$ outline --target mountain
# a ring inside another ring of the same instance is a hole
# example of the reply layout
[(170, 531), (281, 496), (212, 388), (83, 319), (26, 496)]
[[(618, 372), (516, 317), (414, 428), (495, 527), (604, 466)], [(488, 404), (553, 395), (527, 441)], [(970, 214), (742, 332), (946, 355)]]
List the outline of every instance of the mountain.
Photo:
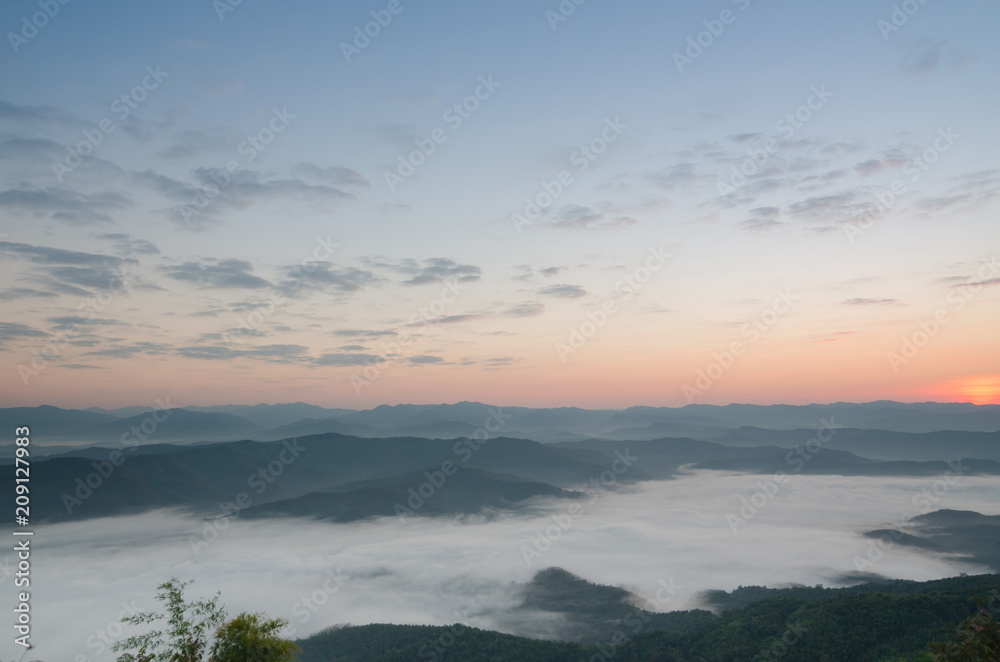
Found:
[[(824, 448), (846, 451), (874, 459), (891, 460), (955, 460), (965, 457), (1000, 460), (1000, 432), (977, 432), (950, 430), (917, 433), (849, 428), (837, 428), (831, 439), (823, 444)], [(817, 429), (774, 430), (746, 426), (727, 431), (713, 440), (720, 444), (743, 446), (775, 445), (788, 448), (800, 446), (816, 436)]]
[(335, 418), (354, 413), (356, 410), (348, 409), (327, 408), (300, 402), (287, 404), (229, 405), (202, 407), (189, 406), (184, 408), (204, 413), (216, 413), (229, 414), (246, 420), (261, 428), (274, 428), (294, 423), (309, 418)]
[[(593, 439), (632, 441), (673, 437), (713, 441), (736, 446), (798, 446), (809, 439), (823, 420), (836, 422), (839, 436), (829, 447), (879, 459), (940, 460), (963, 456), (999, 460), (1000, 406), (953, 403), (835, 403), (827, 405), (690, 405), (683, 407), (633, 407), (623, 410), (588, 410), (570, 407), (541, 409), (496, 406), (474, 402), (433, 405), (385, 405), (362, 411), (321, 407), (300, 402), (287, 404), (231, 405), (171, 409), (210, 417), (186, 425), (171, 423), (169, 437), (162, 427), (154, 441), (238, 440), (244, 438), (271, 440), (331, 432), (369, 438), (409, 436), (448, 438), (477, 435), (487, 425), (494, 434), (549, 443)], [(151, 416), (149, 407), (129, 407), (113, 410), (69, 410), (50, 407), (0, 409), (0, 420), (9, 426), (32, 425), (38, 433), (35, 443), (41, 445), (57, 441), (107, 441), (122, 434), (112, 423), (118, 420), (134, 425)], [(945, 456), (948, 444), (957, 450)]]
[(50, 438), (61, 438), (75, 433), (79, 430), (119, 420), (111, 414), (88, 411), (67, 409), (44, 405), (37, 407), (21, 407), (0, 409), (0, 428), (11, 434), (17, 427), (26, 426), (30, 428), (33, 442), (43, 442)]
[(388, 434), (372, 428), (362, 423), (344, 421), (342, 417), (330, 417), (320, 419), (306, 418), (268, 430), (258, 435), (265, 440), (278, 440), (288, 438), (333, 433), (362, 437), (378, 437), (407, 436), (402, 434)]
[(900, 581), (871, 583), (842, 589), (796, 587), (788, 588), (742, 587), (731, 593), (715, 591), (719, 614), (698, 610), (657, 613), (634, 607), (635, 597), (622, 588), (594, 585), (559, 568), (549, 568), (536, 574), (523, 590), (524, 600), (516, 610), (535, 614), (536, 623), (558, 623), (545, 641), (474, 628), (459, 624), (449, 626), (371, 625), (333, 627), (297, 642), (301, 648), (300, 662), (407, 662), (418, 659), (439, 662), (578, 662), (585, 659), (606, 662), (744, 662), (778, 658), (788, 662), (842, 661), (881, 662), (922, 659), (930, 641), (941, 638), (943, 630), (976, 612), (976, 598), (987, 598), (1000, 584), (1000, 575), (955, 578), (925, 582)]
[(931, 553), (956, 555), (985, 566), (996, 572), (1000, 572), (1000, 515), (989, 516), (972, 511), (961, 511), (942, 509), (914, 517), (909, 521), (910, 527), (905, 531), (894, 529), (883, 529), (866, 532), (866, 537), (880, 540), (884, 546), (900, 545), (919, 549)]
[(124, 418), (146, 413), (154, 408), (147, 406), (141, 406), (137, 405), (109, 410), (98, 407), (91, 407), (84, 410), (112, 416), (116, 418)]
[[(419, 487), (422, 473), (450, 461), (459, 471), (453, 478), (456, 501), (442, 493), (439, 505), (420, 510), (420, 515), (442, 512), (468, 512), (457, 503), (466, 498), (477, 508), (496, 505), (502, 496), (511, 499), (546, 494), (566, 498), (565, 490), (577, 490), (611, 471), (619, 484), (668, 479), (690, 468), (773, 474), (777, 471), (813, 474), (911, 476), (941, 475), (949, 466), (944, 462), (875, 461), (843, 451), (823, 449), (806, 461), (788, 449), (773, 446), (736, 447), (689, 439), (668, 439), (626, 442), (593, 440), (544, 444), (529, 440), (500, 437), (482, 443), (471, 439), (428, 439), (413, 437), (361, 438), (337, 434), (325, 434), (279, 441), (247, 441), (172, 445), (152, 442), (145, 448), (132, 443), (64, 450), (56, 456), (34, 458), (32, 513), (36, 521), (74, 519), (177, 506), (197, 512), (209, 512), (244, 492), (254, 506), (320, 492), (291, 506), (296, 513), (353, 518), (393, 513), (385, 510), (407, 491), (411, 478)], [(214, 421), (227, 430), (235, 425), (229, 415), (173, 410), (163, 423), (164, 434), (204, 438)], [(970, 474), (1000, 474), (1000, 464), (994, 460), (963, 459), (963, 472)], [(0, 509), (13, 498), (13, 473), (5, 472), (0, 482)], [(104, 425), (108, 438), (117, 440), (134, 418)], [(349, 490), (365, 489), (365, 493), (342, 493), (345, 484)], [(471, 479), (477, 475), (491, 478), (480, 482)], [(160, 438), (160, 427), (151, 438)]]
[(204, 413), (181, 408), (173, 408), (153, 411), (84, 428), (73, 436), (82, 440), (95, 440), (118, 443), (125, 434), (132, 444), (136, 441), (146, 442), (146, 438), (157, 441), (178, 441), (234, 440), (248, 438), (261, 430), (257, 426), (243, 418), (224, 413)]
[(506, 510), (515, 509), (520, 502), (537, 496), (572, 498), (581, 497), (581, 493), (566, 491), (547, 484), (471, 468), (461, 468), (456, 465), (446, 477), (440, 466), (431, 467), (424, 471), (412, 472), (396, 476), (348, 483), (329, 491), (312, 492), (302, 496), (250, 507), (241, 516), (248, 518), (279, 517), (306, 517), (337, 522), (345, 522), (374, 517), (429, 515), (477, 514), (485, 509)]

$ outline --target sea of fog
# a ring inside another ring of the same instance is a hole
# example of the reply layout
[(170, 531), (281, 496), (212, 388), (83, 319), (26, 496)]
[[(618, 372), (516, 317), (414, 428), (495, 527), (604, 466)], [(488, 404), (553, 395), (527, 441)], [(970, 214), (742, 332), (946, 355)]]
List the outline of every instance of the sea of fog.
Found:
[[(208, 546), (202, 544), (205, 521), (172, 511), (36, 527), (31, 561), (32, 649), (24, 659), (51, 662), (113, 661), (115, 657), (101, 640), (121, 633), (119, 618), (127, 609), (152, 610), (157, 585), (171, 577), (193, 581), (187, 597), (207, 597), (220, 590), (228, 612), (259, 611), (289, 620), (296, 636), (303, 637), (335, 624), (397, 623), (448, 624), (456, 622), (534, 636), (550, 635), (554, 620), (517, 611), (520, 587), (540, 569), (557, 565), (593, 582), (622, 586), (651, 602), (664, 584), (680, 587), (662, 610), (694, 608), (698, 592), (754, 584), (777, 586), (793, 583), (835, 585), (839, 574), (856, 571), (856, 558), (878, 559), (866, 570), (894, 578), (921, 580), (988, 571), (979, 566), (894, 546), (882, 555), (868, 553), (872, 542), (859, 534), (868, 529), (898, 525), (904, 513), (919, 514), (937, 478), (794, 476), (774, 497), (753, 499), (763, 506), (734, 531), (729, 514), (740, 517), (741, 497), (751, 499), (762, 476), (702, 471), (669, 481), (641, 482), (580, 501), (537, 500), (528, 514), (446, 519), (392, 517), (346, 525), (303, 520), (232, 521)], [(945, 490), (939, 482), (936, 508), (968, 509), (998, 515), (1000, 480), (994, 477), (964, 477)], [(14, 595), (14, 554), (6, 552), (1, 580), (10, 605)], [(8, 634), (0, 648), (0, 659), (20, 659), (23, 651)], [(579, 503), (583, 512), (570, 514), (570, 503)]]

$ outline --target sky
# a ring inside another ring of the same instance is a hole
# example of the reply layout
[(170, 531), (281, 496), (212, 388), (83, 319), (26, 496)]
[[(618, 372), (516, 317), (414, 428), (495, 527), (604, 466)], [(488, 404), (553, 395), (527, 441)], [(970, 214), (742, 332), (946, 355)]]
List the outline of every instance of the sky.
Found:
[(995, 35), (1000, 6), (987, 0), (767, 4), (749, 0), (686, 3), (386, 1), (342, 3), (211, 0), (142, 3), (10, 0), (0, 13), (0, 400), (7, 406), (121, 407), (168, 398), (181, 405), (302, 401), (344, 408), (475, 400), (508, 405), (610, 407), (742, 402), (791, 403), (876, 400), (1000, 402), (998, 226), (1000, 51)]

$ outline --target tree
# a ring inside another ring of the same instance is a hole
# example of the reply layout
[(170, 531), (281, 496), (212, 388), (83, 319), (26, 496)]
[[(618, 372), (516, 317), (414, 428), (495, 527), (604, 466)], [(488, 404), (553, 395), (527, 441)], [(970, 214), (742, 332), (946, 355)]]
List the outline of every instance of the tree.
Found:
[(976, 613), (948, 630), (949, 639), (943, 642), (935, 642), (930, 645), (935, 659), (941, 662), (980, 662), (1000, 660), (1000, 624), (987, 609), (981, 607)]
[(158, 586), (157, 600), (165, 604), (165, 613), (147, 612), (124, 618), (123, 622), (135, 625), (145, 625), (166, 619), (167, 630), (154, 630), (144, 634), (131, 636), (114, 644), (112, 650), (116, 652), (125, 651), (124, 655), (118, 658), (118, 662), (202, 662), (203, 654), (207, 651), (209, 638), (214, 629), (222, 623), (225, 617), (224, 608), (219, 605), (219, 593), (209, 601), (202, 600), (186, 603), (183, 594), (185, 587), (191, 582), (181, 582), (174, 578)]
[(277, 633), (289, 623), (285, 619), (268, 619), (262, 614), (243, 613), (222, 625), (217, 631), (211, 657), (212, 662), (293, 662), (299, 649), (297, 645), (280, 637)]
[(298, 647), (292, 642), (281, 638), (278, 633), (288, 624), (284, 619), (267, 619), (264, 614), (243, 613), (226, 622), (224, 609), (219, 603), (220, 593), (210, 600), (185, 602), (183, 592), (188, 583), (172, 579), (158, 587), (156, 599), (165, 605), (165, 613), (142, 613), (123, 619), (123, 622), (135, 625), (146, 625), (166, 619), (167, 628), (129, 637), (114, 644), (112, 650), (125, 653), (118, 658), (118, 662), (294, 662)]

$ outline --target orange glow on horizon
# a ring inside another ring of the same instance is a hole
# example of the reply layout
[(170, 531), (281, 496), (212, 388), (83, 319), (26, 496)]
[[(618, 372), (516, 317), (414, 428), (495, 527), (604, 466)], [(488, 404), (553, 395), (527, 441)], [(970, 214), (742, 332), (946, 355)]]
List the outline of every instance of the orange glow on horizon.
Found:
[(1000, 375), (987, 375), (961, 379), (947, 385), (947, 390), (955, 395), (955, 401), (966, 401), (977, 405), (992, 404), (1000, 404)]

